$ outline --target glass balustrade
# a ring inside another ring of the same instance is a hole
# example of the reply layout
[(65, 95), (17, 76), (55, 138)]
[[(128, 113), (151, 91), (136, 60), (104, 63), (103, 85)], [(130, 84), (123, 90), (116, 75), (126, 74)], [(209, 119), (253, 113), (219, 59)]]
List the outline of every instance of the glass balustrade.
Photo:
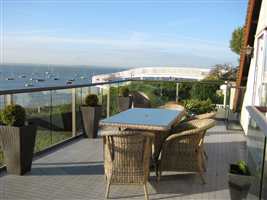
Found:
[(247, 136), (248, 158), (248, 163), (252, 176), (251, 181), (251, 185), (249, 193), (248, 199), (267, 199), (267, 163), (266, 140), (267, 133), (266, 129), (267, 125), (267, 121), (265, 117), (267, 111), (266, 107), (249, 107), (248, 110), (251, 117)]
[(50, 120), (51, 125), (52, 139), (51, 143), (54, 144), (72, 137), (73, 136), (72, 131), (73, 126), (72, 119), (73, 115), (76, 115), (76, 111), (74, 114), (72, 111), (72, 101), (75, 96), (73, 98), (72, 94), (72, 90), (74, 89), (66, 89), (62, 90), (53, 90), (49, 93), (51, 93), (51, 122)]
[(51, 146), (52, 142), (52, 131), (55, 127), (54, 126), (52, 122), (51, 124), (52, 110), (52, 100), (51, 91), (44, 91), (40, 92), (26, 93), (14, 94), (13, 97), (13, 103), (18, 104), (24, 107), (26, 111), (26, 120), (30, 123), (34, 123), (37, 127), (37, 131), (35, 147), (35, 152), (37, 152)]
[[(53, 145), (83, 133), (83, 127), (82, 118), (80, 110), (80, 106), (85, 104), (85, 97), (89, 94), (96, 94), (99, 100), (99, 104), (102, 105), (102, 119), (120, 112), (119, 98), (121, 87), (128, 87), (130, 94), (132, 98), (137, 95), (134, 102), (135, 106), (156, 107), (163, 105), (167, 102), (172, 101), (177, 101), (182, 103), (193, 98), (192, 96), (196, 89), (197, 88), (203, 88), (214, 87), (214, 83), (201, 84), (196, 87), (192, 86), (198, 82), (156, 81), (137, 80), (131, 81), (124, 80), (126, 81), (120, 81), (95, 85), (82, 86), (80, 87), (74, 85), (72, 86), (57, 88), (40, 89), (40, 91), (35, 88), (35, 92), (28, 89), (12, 95), (6, 94), (0, 95), (0, 110), (4, 107), (5, 104), (12, 103), (20, 104), (26, 109), (27, 119), (29, 122), (37, 125), (37, 134), (36, 139), (35, 152), (41, 151)], [(221, 94), (215, 94), (218, 87), (217, 85), (212, 96), (220, 97), (217, 99), (213, 99), (212, 104), (216, 105), (217, 109), (223, 105), (223, 100), (224, 96)], [(3, 163), (3, 157), (0, 149), (0, 163)], [(144, 99), (140, 102), (139, 97)], [(142, 105), (144, 102), (149, 104)]]

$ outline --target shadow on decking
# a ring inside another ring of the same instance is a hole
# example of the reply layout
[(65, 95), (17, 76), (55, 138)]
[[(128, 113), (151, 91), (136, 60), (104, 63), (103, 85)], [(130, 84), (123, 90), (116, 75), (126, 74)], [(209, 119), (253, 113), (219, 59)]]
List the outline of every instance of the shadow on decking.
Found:
[(103, 164), (103, 161), (93, 161), (91, 162), (56, 162), (40, 163), (33, 163), (32, 166), (43, 166), (58, 165), (83, 165), (98, 164)]
[[(78, 175), (103, 175), (104, 173), (104, 171), (103, 164), (93, 165), (73, 165), (72, 163), (68, 163), (71, 165), (52, 167), (34, 167), (30, 173), (26, 175), (31, 176), (52, 176), (50, 175), (57, 176)], [(50, 165), (49, 163), (46, 165)]]
[(243, 131), (239, 130), (227, 130), (227, 133), (222, 131), (221, 132), (219, 131), (210, 131), (206, 133), (206, 136), (215, 135), (227, 135), (232, 134), (239, 135), (243, 133)]

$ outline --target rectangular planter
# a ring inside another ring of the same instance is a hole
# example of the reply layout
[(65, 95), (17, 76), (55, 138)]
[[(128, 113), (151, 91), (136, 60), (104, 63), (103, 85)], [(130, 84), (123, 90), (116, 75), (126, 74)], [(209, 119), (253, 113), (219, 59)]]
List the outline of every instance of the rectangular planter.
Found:
[(237, 187), (242, 190), (245, 189), (249, 189), (250, 185), (251, 185), (252, 177), (251, 175), (247, 175), (235, 173), (231, 173), (233, 169), (233, 171), (239, 171), (239, 169), (238, 165), (234, 164), (232, 164), (231, 163), (230, 168), (228, 175), (229, 184), (233, 186)]
[(83, 126), (83, 129), (85, 133), (85, 136), (89, 138), (96, 138), (97, 136), (98, 129), (100, 118), (101, 120), (102, 108), (101, 106), (90, 107), (92, 106), (81, 106), (80, 108), (81, 110)]
[(244, 175), (240, 175), (231, 173), (228, 173), (228, 177), (229, 183), (240, 188), (240, 189), (247, 188), (250, 186), (251, 182), (251, 176)]
[(34, 151), (36, 132), (36, 126), (34, 125), (27, 125), (29, 126), (18, 127), (4, 126), (0, 126), (0, 139), (2, 143), (2, 146), (4, 154), (5, 163), (7, 166), (7, 172), (10, 174), (14, 174), (21, 175), (31, 170), (32, 160)]

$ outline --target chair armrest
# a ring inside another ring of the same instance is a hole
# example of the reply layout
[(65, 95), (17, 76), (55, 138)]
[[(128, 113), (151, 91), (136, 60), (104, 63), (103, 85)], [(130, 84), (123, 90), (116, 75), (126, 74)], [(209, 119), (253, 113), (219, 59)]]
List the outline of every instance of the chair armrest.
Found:
[(172, 140), (181, 138), (181, 139), (187, 136), (193, 135), (198, 133), (204, 130), (197, 128), (195, 129), (194, 129), (183, 131), (182, 132), (173, 134), (166, 138), (165, 142), (164, 143)]

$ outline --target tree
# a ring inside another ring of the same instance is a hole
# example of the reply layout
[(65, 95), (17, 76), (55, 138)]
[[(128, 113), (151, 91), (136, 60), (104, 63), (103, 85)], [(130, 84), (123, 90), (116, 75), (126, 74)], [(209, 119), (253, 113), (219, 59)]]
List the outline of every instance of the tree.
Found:
[(240, 51), (242, 47), (243, 37), (243, 27), (239, 27), (237, 28), (233, 31), (231, 40), (230, 41), (230, 47), (233, 52), (239, 55), (240, 55)]
[(219, 64), (215, 65), (208, 75), (206, 77), (204, 80), (211, 81), (220, 81), (222, 82), (226, 80), (234, 81), (236, 78), (236, 74), (237, 68), (233, 68), (231, 65), (227, 64)]

